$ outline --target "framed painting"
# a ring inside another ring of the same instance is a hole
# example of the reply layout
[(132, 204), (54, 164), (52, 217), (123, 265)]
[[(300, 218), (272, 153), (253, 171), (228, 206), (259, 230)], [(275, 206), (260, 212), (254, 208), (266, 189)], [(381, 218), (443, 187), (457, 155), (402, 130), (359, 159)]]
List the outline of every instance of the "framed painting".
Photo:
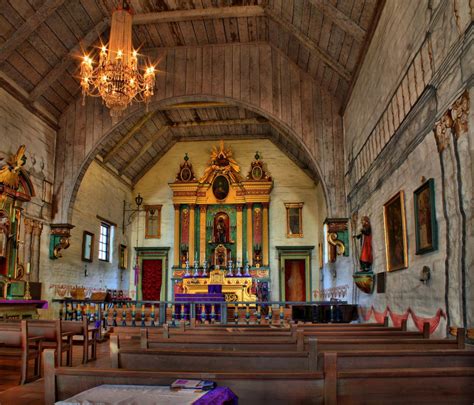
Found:
[(93, 260), (93, 252), (94, 238), (94, 234), (90, 232), (86, 231), (83, 232), (82, 251), (82, 261), (88, 262), (92, 262)]
[(384, 204), (384, 220), (385, 242), (387, 267), (387, 271), (393, 271), (408, 268), (407, 246), (406, 223), (404, 199), (404, 192), (400, 191), (393, 197), (389, 201)]
[(120, 244), (119, 247), (119, 268), (122, 269), (126, 269), (128, 264), (128, 250), (126, 245)]
[(416, 254), (419, 255), (432, 251), (437, 250), (438, 237), (437, 232), (437, 226), (435, 205), (434, 180), (435, 179), (431, 178), (421, 185), (418, 189), (414, 191), (414, 204), (415, 224), (416, 246)]
[(148, 239), (157, 238), (161, 238), (161, 211), (162, 205), (145, 205), (146, 218), (145, 227), (145, 238)]
[(217, 200), (225, 200), (227, 197), (229, 193), (230, 189), (230, 185), (228, 180), (226, 176), (222, 175), (218, 175), (214, 180), (212, 187), (213, 193), (214, 195)]
[(303, 238), (303, 232), (302, 211), (304, 203), (300, 203), (285, 203), (286, 210), (287, 216), (287, 238)]

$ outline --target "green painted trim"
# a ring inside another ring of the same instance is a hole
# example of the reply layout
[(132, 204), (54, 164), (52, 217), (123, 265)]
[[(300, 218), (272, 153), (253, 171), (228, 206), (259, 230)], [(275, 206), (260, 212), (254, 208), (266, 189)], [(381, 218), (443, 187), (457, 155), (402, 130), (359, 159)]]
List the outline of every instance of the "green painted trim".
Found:
[(312, 272), (311, 271), (311, 253), (315, 246), (309, 246), (301, 247), (291, 246), (285, 247), (279, 246), (275, 248), (279, 251), (279, 277), (280, 299), (282, 301), (286, 301), (285, 287), (284, 283), (285, 277), (285, 264), (286, 260), (305, 260), (305, 295), (306, 301), (311, 301)]
[[(168, 273), (169, 275), (168, 266), (168, 253), (170, 249), (169, 247), (155, 247), (147, 248), (143, 247), (135, 248), (138, 257), (140, 269), (137, 286), (137, 301), (143, 300), (142, 291), (142, 282), (143, 260), (162, 260), (162, 283), (160, 291), (160, 296), (161, 300), (168, 300)], [(151, 254), (144, 255), (143, 252), (150, 252)]]

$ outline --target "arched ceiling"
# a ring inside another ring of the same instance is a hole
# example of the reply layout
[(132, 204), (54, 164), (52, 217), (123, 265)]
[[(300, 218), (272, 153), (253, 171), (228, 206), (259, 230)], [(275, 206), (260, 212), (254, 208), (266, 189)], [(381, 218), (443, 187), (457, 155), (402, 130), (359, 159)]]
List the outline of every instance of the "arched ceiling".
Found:
[[(141, 46), (145, 54), (162, 55), (170, 48), (233, 43), (267, 43), (316, 80), (344, 105), (385, 0), (129, 0), (135, 12), (133, 32), (135, 46)], [(14, 94), (30, 108), (54, 125), (67, 106), (79, 96), (78, 65), (82, 50), (90, 51), (102, 40), (106, 42), (111, 14), (117, 4), (117, 0), (4, 0), (0, 9), (0, 84)], [(161, 119), (159, 114), (153, 121)]]
[(105, 165), (129, 184), (134, 185), (176, 142), (189, 141), (232, 139), (269, 139), (278, 147), (317, 183), (319, 179), (318, 172), (307, 153), (301, 147), (290, 140), (291, 138), (285, 131), (263, 117), (244, 108), (216, 102), (197, 102), (193, 103), (184, 103), (163, 107), (140, 116), (133, 116), (121, 123), (98, 149), (96, 159), (100, 164)]

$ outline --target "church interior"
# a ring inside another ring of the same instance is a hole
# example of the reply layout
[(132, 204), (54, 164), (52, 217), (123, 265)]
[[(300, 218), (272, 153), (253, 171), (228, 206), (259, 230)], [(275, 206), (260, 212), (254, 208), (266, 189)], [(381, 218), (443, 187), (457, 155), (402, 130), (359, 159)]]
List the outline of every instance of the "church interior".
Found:
[(0, 8), (0, 404), (106, 403), (111, 404), (349, 404), (474, 403), (474, 112), (469, 100), (474, 97), (474, 2), (464, 0), (4, 0)]

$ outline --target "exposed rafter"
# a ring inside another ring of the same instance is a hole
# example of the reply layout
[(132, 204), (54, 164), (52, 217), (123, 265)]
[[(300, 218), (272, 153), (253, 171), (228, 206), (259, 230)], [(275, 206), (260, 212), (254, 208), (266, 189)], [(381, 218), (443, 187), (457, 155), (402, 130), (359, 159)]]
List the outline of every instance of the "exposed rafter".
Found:
[(199, 20), (203, 20), (219, 18), (259, 17), (264, 15), (264, 9), (259, 6), (236, 6), (232, 7), (206, 8), (199, 9), (179, 10), (158, 12), (138, 14), (133, 17), (133, 24), (137, 25), (161, 23), (186, 21)]
[(103, 161), (105, 163), (107, 163), (119, 149), (129, 141), (152, 117), (155, 113), (155, 110), (146, 114), (135, 124), (125, 136), (121, 138), (119, 142), (104, 156)]
[(351, 78), (351, 73), (343, 66), (339, 62), (335, 60), (330, 56), (308, 37), (298, 30), (295, 26), (283, 19), (270, 9), (266, 7), (265, 11), (268, 16), (283, 29), (293, 35), (297, 39), (310, 51), (314, 52), (320, 59), (330, 67), (337, 73), (347, 81), (350, 82)]
[(51, 86), (68, 68), (74, 61), (74, 56), (82, 53), (82, 51), (90, 47), (109, 26), (110, 22), (110, 18), (105, 18), (96, 25), (80, 42), (69, 51), (53, 69), (49, 71), (47, 75), (41, 80), (31, 92), (30, 95), (31, 100), (35, 100), (41, 96), (45, 90)]
[(15, 31), (11, 37), (0, 46), (0, 63), (3, 63), (17, 48), (21, 44), (52, 14), (64, 3), (64, 0), (47, 0), (20, 28)]
[(366, 31), (351, 19), (345, 14), (326, 0), (309, 0), (310, 4), (315, 7), (335, 24), (344, 31), (350, 35), (354, 38), (359, 42), (363, 42), (366, 35)]
[(172, 128), (179, 128), (202, 127), (210, 126), (229, 125), (260, 125), (268, 123), (268, 120), (262, 117), (258, 117), (254, 118), (240, 119), (218, 120), (192, 121), (179, 122), (172, 125)]
[(147, 152), (151, 147), (160, 137), (164, 136), (167, 131), (169, 130), (169, 126), (166, 125), (162, 127), (152, 136), (152, 138), (145, 143), (137, 155), (136, 155), (125, 165), (123, 169), (120, 170), (120, 174), (123, 174), (125, 172)]

